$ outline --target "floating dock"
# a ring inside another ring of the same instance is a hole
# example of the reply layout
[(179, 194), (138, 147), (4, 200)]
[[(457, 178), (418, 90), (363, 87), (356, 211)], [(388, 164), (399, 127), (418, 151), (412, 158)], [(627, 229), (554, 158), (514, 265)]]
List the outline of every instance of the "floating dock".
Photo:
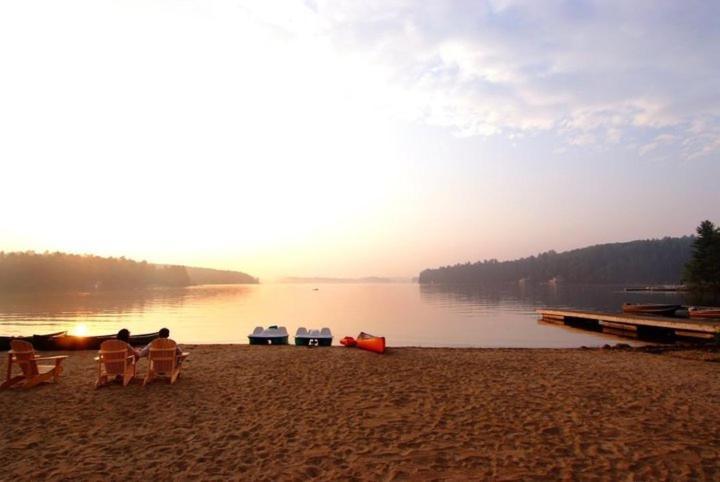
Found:
[(683, 292), (688, 291), (687, 287), (683, 285), (655, 285), (657, 286), (633, 287), (627, 287), (623, 290), (626, 292)]
[(536, 311), (541, 317), (541, 321), (627, 337), (654, 340), (668, 340), (679, 339), (701, 341), (710, 341), (720, 336), (720, 320), (691, 320), (659, 316), (568, 310), (542, 309)]

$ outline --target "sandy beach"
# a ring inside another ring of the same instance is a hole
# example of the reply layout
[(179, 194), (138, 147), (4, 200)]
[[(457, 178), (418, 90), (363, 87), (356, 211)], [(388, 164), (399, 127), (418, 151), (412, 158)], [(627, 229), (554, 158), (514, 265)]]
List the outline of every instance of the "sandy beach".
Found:
[(0, 391), (1, 479), (128, 479), (185, 480), (198, 479), (299, 480), (314, 478), (325, 480), (718, 480), (720, 476), (720, 363), (717, 354), (682, 352), (651, 354), (634, 350), (456, 349), (399, 348), (382, 356), (353, 349), (188, 345), (192, 355), (178, 383), (173, 386), (161, 381), (144, 388), (138, 383), (94, 389), (94, 352), (72, 352), (60, 383), (27, 390)]

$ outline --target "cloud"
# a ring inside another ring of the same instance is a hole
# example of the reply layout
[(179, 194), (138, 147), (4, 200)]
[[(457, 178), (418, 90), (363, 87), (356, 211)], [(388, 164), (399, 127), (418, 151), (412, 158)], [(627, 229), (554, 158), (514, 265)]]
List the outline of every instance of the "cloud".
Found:
[[(720, 3), (696, 1), (557, 1), (542, 2), (513, 0), (425, 2), (379, 0), (362, 2), (317, 0), (293, 16), (269, 14), (266, 8), (264, 17), (295, 35), (312, 36), (327, 42), (338, 55), (356, 68), (368, 67), (381, 89), (368, 101), (392, 115), (422, 123), (446, 127), (463, 136), (516, 136), (521, 133), (550, 131), (558, 134), (570, 145), (616, 144), (622, 141), (639, 146), (639, 154), (650, 154), (658, 145), (657, 138), (668, 130), (672, 138), (661, 143), (677, 146), (687, 158), (717, 155), (720, 111), (720, 32), (715, 23), (720, 13)], [(348, 85), (348, 90), (363, 90), (363, 84)]]
[(677, 137), (671, 134), (662, 134), (655, 137), (651, 142), (644, 145), (640, 147), (639, 151), (640, 155), (645, 155), (650, 152), (664, 145), (667, 145), (677, 140)]

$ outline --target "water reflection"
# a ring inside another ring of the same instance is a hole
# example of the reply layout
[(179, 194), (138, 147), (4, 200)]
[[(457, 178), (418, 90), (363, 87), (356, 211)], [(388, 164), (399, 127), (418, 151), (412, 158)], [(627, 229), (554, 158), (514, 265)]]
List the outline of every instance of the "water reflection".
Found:
[(331, 327), (337, 340), (346, 335), (356, 336), (359, 330), (386, 336), (390, 345), (403, 346), (555, 347), (598, 346), (608, 342), (608, 335), (564, 330), (538, 323), (535, 310), (540, 307), (558, 307), (618, 311), (624, 301), (643, 301), (682, 302), (678, 294), (623, 293), (621, 287), (564, 285), (552, 286), (470, 286), (466, 285), (448, 286), (405, 284), (324, 284), (319, 287), (299, 284), (264, 284), (256, 285), (201, 286), (152, 290), (71, 294), (54, 293), (39, 295), (4, 294), (0, 296), (0, 335), (21, 335), (83, 329), (89, 334), (109, 334), (125, 326), (135, 333), (156, 331), (163, 326), (170, 327), (174, 338), (183, 343), (247, 343), (247, 335), (255, 326), (277, 324), (286, 326), (292, 334), (300, 325), (309, 328)]
[(154, 305), (161, 305), (171, 307), (182, 305), (187, 294), (186, 289), (173, 289), (141, 290), (119, 291), (104, 291), (81, 293), (68, 292), (26, 293), (0, 293), (0, 311), (4, 319), (16, 315), (26, 318), (42, 318), (60, 316), (64, 314), (83, 314), (90, 315), (106, 313), (120, 314), (137, 312), (141, 312)]
[(615, 312), (620, 312), (623, 302), (654, 302), (682, 304), (686, 302), (683, 294), (671, 292), (625, 292), (623, 286), (611, 285), (532, 284), (506, 284), (502, 285), (420, 285), (421, 296), (426, 303), (436, 304), (462, 310), (471, 307), (475, 309), (502, 307), (506, 309), (518, 311), (531, 311), (543, 307), (596, 310)]

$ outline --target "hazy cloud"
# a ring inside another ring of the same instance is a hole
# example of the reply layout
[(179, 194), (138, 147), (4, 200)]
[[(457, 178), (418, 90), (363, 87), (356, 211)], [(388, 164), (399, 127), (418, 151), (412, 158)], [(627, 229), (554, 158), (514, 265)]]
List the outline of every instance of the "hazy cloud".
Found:
[[(384, 94), (371, 100), (392, 114), (428, 124), (452, 128), (458, 135), (514, 136), (522, 132), (556, 131), (570, 146), (605, 143), (633, 145), (641, 155), (651, 152), (661, 141), (680, 147), (687, 158), (717, 154), (720, 110), (720, 31), (716, 23), (720, 15), (720, 3), (697, 1), (558, 1), (543, 2), (510, 0), (413, 2), (384, 0), (361, 2), (318, 0), (289, 15), (279, 16), (265, 7), (263, 18), (293, 35), (311, 36), (327, 41), (338, 54), (366, 66), (384, 88)], [(362, 82), (347, 88), (362, 90)]]

